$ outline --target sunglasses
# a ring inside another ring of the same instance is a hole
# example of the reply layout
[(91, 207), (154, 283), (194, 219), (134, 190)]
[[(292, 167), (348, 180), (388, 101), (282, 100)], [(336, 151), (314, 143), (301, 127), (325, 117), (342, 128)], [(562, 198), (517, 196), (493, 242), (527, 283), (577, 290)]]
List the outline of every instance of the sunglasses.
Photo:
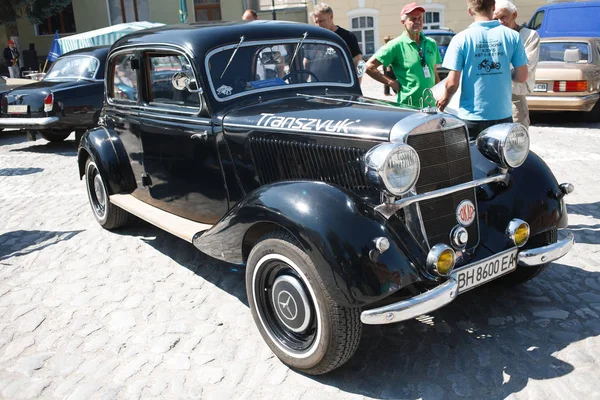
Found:
[(421, 59), (421, 64), (424, 68), (426, 66), (426, 62), (424, 53), (422, 49), (420, 47), (418, 53)]

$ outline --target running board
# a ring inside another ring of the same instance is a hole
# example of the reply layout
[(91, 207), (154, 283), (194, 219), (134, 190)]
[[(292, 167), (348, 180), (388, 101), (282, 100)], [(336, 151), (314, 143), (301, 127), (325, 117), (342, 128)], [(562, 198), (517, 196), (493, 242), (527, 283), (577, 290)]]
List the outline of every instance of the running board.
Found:
[(204, 224), (188, 220), (157, 208), (142, 201), (129, 194), (116, 194), (109, 197), (111, 203), (136, 216), (190, 243), (195, 235), (199, 232), (210, 229), (213, 225)]

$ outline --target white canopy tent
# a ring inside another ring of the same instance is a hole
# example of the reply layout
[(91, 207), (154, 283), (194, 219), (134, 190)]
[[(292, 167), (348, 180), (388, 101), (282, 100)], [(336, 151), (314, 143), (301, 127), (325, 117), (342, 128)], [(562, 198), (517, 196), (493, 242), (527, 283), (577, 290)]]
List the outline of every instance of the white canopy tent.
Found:
[(75, 50), (88, 47), (107, 45), (112, 45), (118, 39), (129, 33), (153, 27), (165, 25), (162, 23), (157, 23), (142, 21), (137, 22), (123, 23), (78, 34), (65, 37), (58, 40), (62, 54)]

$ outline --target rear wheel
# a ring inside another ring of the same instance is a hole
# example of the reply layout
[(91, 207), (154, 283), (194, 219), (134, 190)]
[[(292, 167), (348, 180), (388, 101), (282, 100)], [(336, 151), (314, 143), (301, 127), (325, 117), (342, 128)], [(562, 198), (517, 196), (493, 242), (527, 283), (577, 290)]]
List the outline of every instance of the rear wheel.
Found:
[(305, 252), (299, 246), (293, 236), (284, 231), (276, 231), (262, 238), (253, 248), (248, 259), (246, 274), (246, 283), (248, 299), (254, 319), (263, 338), (271, 349), (286, 365), (309, 374), (317, 375), (326, 373), (344, 364), (354, 353), (359, 344), (362, 328), (359, 309), (340, 306), (331, 297), (327, 288), (316, 273), (316, 267)]
[[(496, 280), (496, 282), (503, 285), (510, 286), (522, 283), (531, 280), (545, 270), (549, 263), (546, 263), (535, 266), (518, 266), (516, 270)], [(557, 242), (558, 237), (556, 228), (554, 228), (549, 231), (541, 233), (530, 238), (524, 247), (524, 249), (531, 249), (548, 245)]]
[(93, 212), (96, 219), (103, 228), (110, 230), (126, 225), (131, 220), (131, 214), (116, 206), (110, 202), (107, 188), (95, 162), (91, 158), (86, 161), (85, 175), (86, 185), (88, 194), (88, 198)]
[(64, 141), (71, 133), (71, 131), (57, 130), (47, 131), (49, 130), (41, 130), (43, 131), (38, 131), (38, 132), (42, 137), (48, 141), (53, 142), (57, 142)]

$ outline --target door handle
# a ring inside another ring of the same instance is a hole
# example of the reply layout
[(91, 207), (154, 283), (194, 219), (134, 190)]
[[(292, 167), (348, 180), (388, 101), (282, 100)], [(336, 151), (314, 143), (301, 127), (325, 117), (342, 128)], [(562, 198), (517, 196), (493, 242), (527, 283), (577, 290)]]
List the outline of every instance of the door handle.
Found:
[(201, 132), (191, 135), (191, 139), (196, 140), (200, 140), (204, 141), (208, 139), (208, 132), (206, 131), (201, 131)]

